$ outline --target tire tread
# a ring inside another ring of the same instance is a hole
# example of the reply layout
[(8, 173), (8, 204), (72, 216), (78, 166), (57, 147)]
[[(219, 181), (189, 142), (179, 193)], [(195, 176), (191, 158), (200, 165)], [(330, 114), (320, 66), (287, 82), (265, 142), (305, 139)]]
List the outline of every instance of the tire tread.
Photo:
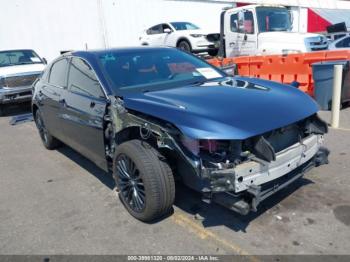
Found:
[(175, 185), (172, 171), (168, 164), (164, 160), (165, 158), (154, 148), (145, 141), (135, 140), (130, 140), (118, 146), (116, 155), (127, 152), (132, 154), (131, 158), (138, 157), (142, 165), (143, 170), (140, 170), (149, 182), (150, 187), (147, 193), (152, 195), (147, 199), (152, 199), (151, 208), (147, 209), (147, 214), (136, 215), (127, 208), (130, 213), (135, 217), (143, 221), (151, 221), (164, 215), (169, 212), (172, 207), (175, 197)]

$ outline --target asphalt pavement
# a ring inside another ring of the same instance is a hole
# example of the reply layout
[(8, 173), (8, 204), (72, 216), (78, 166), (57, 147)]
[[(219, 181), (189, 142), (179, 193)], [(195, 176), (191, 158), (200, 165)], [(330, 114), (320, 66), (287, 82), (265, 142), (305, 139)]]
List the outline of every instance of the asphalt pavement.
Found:
[[(0, 118), (0, 254), (153, 254), (333, 254), (350, 254), (350, 108), (341, 111), (342, 129), (331, 129), (326, 138), (326, 146), (331, 150), (330, 164), (314, 169), (291, 186), (262, 203), (258, 212), (244, 217), (215, 204), (208, 205), (202, 202), (199, 195), (180, 184), (176, 184), (176, 200), (173, 213), (166, 217), (151, 224), (139, 222), (129, 215), (113, 191), (114, 185), (112, 178), (85, 158), (66, 146), (54, 151), (48, 151), (42, 145), (33, 121), (13, 126), (9, 124), (12, 115), (24, 113), (27, 107), (8, 111), (6, 116)], [(322, 112), (321, 116), (329, 122), (329, 113)]]

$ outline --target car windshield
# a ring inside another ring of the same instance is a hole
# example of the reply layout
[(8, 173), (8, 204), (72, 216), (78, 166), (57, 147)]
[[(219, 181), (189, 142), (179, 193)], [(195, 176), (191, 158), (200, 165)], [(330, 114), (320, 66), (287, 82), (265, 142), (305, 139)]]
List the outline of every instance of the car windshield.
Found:
[(195, 30), (199, 29), (199, 27), (191, 23), (187, 22), (172, 22), (171, 25), (177, 30)]
[(110, 80), (113, 89), (117, 92), (144, 91), (152, 91), (177, 87), (192, 84), (204, 83), (209, 80), (225, 77), (226, 75), (217, 69), (198, 58), (176, 49), (144, 49), (120, 52), (116, 51), (110, 51), (99, 55), (99, 60), (107, 79)]
[(260, 32), (286, 31), (291, 31), (292, 29), (291, 18), (289, 11), (285, 8), (281, 7), (282, 8), (276, 7), (257, 7), (256, 10), (258, 23)]
[(32, 50), (10, 50), (8, 51), (0, 51), (0, 67), (28, 64), (37, 64), (42, 63), (42, 61), (38, 55)]

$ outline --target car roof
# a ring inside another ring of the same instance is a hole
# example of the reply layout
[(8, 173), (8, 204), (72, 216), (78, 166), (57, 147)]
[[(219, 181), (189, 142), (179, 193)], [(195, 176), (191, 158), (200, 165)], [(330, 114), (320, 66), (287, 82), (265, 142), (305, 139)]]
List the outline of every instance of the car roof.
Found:
[(333, 43), (336, 43), (345, 39), (345, 38), (349, 38), (350, 36), (350, 35), (346, 35), (342, 37), (335, 40), (334, 41)]
[(337, 44), (341, 41), (345, 39), (350, 37), (350, 35), (346, 35), (342, 37), (337, 39), (330, 42), (329, 47), (334, 48), (338, 48), (340, 47), (336, 47), (336, 43)]
[(98, 49), (91, 50), (75, 51), (68, 52), (64, 54), (63, 55), (63, 56), (67, 56), (71, 55), (76, 56), (89, 58), (92, 55), (97, 56), (112, 52), (116, 54), (120, 54), (133, 52), (133, 51), (137, 52), (142, 51), (144, 50), (157, 52), (158, 51), (170, 49), (174, 49), (176, 48), (168, 47), (156, 47), (141, 46), (137, 47), (122, 47), (118, 48)]
[(8, 50), (0, 50), (0, 52), (9, 52), (24, 51), (35, 51), (32, 49), (10, 49)]
[(192, 22), (184, 21), (172, 21), (167, 23), (189, 23), (194, 24)]

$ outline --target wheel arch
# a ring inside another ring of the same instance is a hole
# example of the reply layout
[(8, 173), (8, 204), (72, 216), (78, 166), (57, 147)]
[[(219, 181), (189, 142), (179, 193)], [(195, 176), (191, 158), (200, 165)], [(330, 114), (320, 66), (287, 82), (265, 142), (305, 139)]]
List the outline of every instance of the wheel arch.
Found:
[(183, 36), (179, 38), (176, 43), (176, 47), (178, 47), (179, 43), (183, 41), (186, 41), (190, 46), (192, 49), (192, 45), (190, 40), (186, 37)]
[(33, 103), (32, 106), (32, 113), (34, 118), (35, 116), (35, 115), (37, 111), (39, 108), (37, 104), (35, 103)]

